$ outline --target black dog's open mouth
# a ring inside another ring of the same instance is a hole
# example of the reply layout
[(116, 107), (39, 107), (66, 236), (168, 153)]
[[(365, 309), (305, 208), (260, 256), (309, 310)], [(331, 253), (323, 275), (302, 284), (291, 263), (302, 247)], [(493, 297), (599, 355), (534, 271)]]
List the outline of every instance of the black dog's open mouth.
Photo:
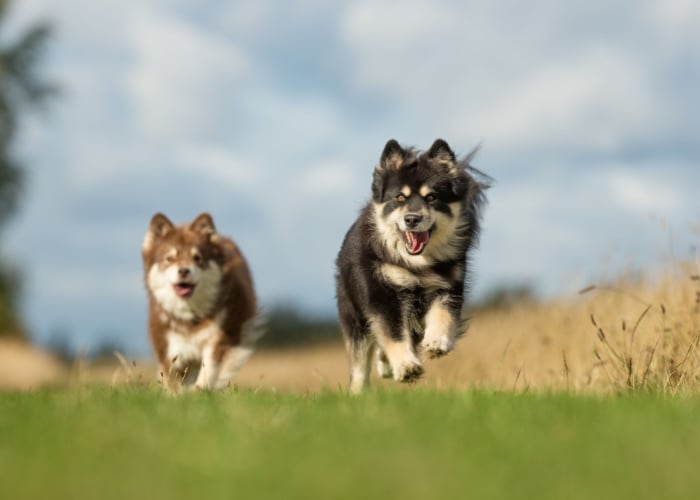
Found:
[(175, 293), (180, 297), (185, 298), (189, 298), (193, 293), (195, 288), (195, 284), (185, 282), (181, 282), (174, 285), (173, 286)]
[(408, 232), (403, 232), (404, 240), (408, 252), (412, 255), (418, 255), (423, 252), (429, 241), (430, 237), (430, 231), (414, 232), (406, 231)]

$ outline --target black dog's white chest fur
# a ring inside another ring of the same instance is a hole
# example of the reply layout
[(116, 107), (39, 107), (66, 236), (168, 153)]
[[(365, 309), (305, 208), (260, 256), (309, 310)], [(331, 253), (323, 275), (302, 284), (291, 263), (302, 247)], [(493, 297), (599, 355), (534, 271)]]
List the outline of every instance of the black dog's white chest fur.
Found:
[(414, 290), (415, 293), (422, 294), (433, 291), (444, 290), (450, 289), (453, 285), (455, 281), (461, 281), (464, 277), (464, 268), (460, 263), (456, 263), (446, 272), (441, 273), (429, 267), (421, 270), (412, 270), (396, 264), (383, 262), (376, 265), (376, 273), (377, 277), (398, 290)]
[(470, 176), (469, 157), (459, 162), (443, 140), (437, 140), (427, 152), (420, 154), (411, 149), (403, 149), (393, 140), (388, 142), (374, 173), (372, 188), (373, 197), (347, 233), (338, 256), (336, 281), (339, 317), (351, 363), (351, 391), (358, 392), (368, 383), (371, 359), (376, 351), (378, 373), (402, 381), (412, 381), (423, 373), (417, 346), (434, 356), (441, 356), (452, 350), (455, 341), (466, 329), (461, 317), (464, 295), (468, 252), (476, 242), (479, 230), (479, 211), (484, 201), (483, 190), (487, 187)]

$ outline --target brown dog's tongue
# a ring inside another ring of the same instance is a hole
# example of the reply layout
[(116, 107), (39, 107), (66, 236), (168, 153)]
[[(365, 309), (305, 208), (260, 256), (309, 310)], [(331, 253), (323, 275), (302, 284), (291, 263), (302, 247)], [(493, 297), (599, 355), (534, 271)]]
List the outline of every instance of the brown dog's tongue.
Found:
[(178, 284), (173, 286), (176, 294), (180, 297), (188, 297), (193, 294), (194, 289), (194, 285), (188, 284)]

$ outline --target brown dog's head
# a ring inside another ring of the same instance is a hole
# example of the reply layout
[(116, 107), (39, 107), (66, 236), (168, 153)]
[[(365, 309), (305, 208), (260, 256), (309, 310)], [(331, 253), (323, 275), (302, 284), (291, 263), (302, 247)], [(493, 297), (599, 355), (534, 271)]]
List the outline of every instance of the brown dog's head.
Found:
[(212, 218), (208, 213), (202, 213), (188, 225), (175, 226), (164, 214), (158, 213), (153, 216), (142, 245), (142, 255), (147, 286), (155, 299), (165, 311), (186, 319), (192, 314), (206, 314), (213, 304), (217, 296), (222, 273), (221, 268), (222, 251), (219, 244), (220, 238), (216, 231)]

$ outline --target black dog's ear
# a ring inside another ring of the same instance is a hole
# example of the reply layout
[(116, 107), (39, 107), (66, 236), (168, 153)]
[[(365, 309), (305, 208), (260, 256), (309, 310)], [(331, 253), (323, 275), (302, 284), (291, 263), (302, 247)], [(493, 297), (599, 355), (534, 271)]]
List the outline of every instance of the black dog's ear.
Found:
[(407, 153), (399, 144), (395, 139), (391, 139), (386, 144), (380, 159), (380, 167), (389, 170), (398, 170), (407, 158)]
[(381, 155), (379, 163), (375, 169), (373, 175), (372, 192), (374, 202), (381, 202), (384, 196), (384, 188), (386, 173), (392, 170), (398, 170), (403, 164), (409, 154), (399, 144), (395, 139), (391, 139), (386, 144)]
[(458, 175), (453, 178), (452, 183), (452, 190), (455, 196), (459, 198), (465, 198), (469, 192), (470, 182), (470, 178), (466, 175)]
[(452, 163), (456, 162), (456, 158), (454, 153), (450, 147), (447, 142), (442, 139), (436, 139), (435, 141), (427, 153), (428, 157), (432, 159), (435, 159), (441, 162)]
[(381, 202), (384, 196), (385, 188), (384, 189), (386, 170), (378, 166), (374, 171), (373, 175), (372, 190), (373, 201), (378, 203)]

